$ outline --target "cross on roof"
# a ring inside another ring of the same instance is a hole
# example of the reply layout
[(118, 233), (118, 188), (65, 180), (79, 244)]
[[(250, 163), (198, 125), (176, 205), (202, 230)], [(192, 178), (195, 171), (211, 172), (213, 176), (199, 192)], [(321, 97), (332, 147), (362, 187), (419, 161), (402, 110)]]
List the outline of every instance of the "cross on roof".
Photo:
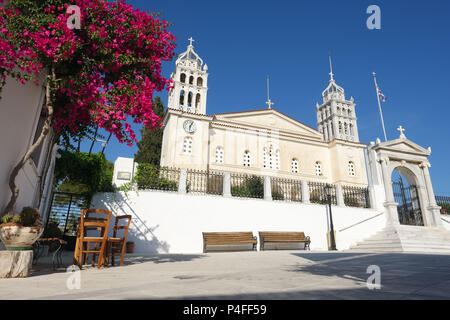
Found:
[(190, 46), (192, 46), (192, 42), (196, 41), (191, 37), (188, 39), (190, 42)]
[(405, 129), (401, 126), (398, 126), (400, 127), (396, 129), (400, 132), (400, 137), (405, 137), (404, 133)]
[(268, 105), (268, 109), (271, 109), (271, 106), (275, 104), (271, 101), (269, 91), (269, 76), (267, 76), (267, 99), (268, 99), (266, 103)]
[(275, 104), (271, 101), (270, 97), (266, 103), (267, 104), (269, 109), (271, 109), (271, 106)]

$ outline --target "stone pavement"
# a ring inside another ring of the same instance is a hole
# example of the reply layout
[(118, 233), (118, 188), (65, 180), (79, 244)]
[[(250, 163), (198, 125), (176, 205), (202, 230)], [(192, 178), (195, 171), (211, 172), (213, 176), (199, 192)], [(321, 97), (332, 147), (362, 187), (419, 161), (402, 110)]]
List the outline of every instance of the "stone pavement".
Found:
[[(53, 272), (48, 260), (42, 260), (35, 266), (31, 277), (22, 279), (0, 279), (0, 295), (2, 299), (220, 299), (279, 299), (283, 300), (292, 299), (450, 299), (450, 255), (427, 254), (330, 252), (280, 251), (265, 251), (261, 252), (238, 252), (194, 254), (127, 255), (125, 266), (101, 269), (86, 267), (80, 272), (81, 289), (68, 290), (66, 283), (71, 274), (65, 273), (65, 267)], [(366, 280), (371, 275), (366, 272), (369, 265), (378, 265), (381, 270), (381, 290), (368, 290)], [(70, 265), (70, 253), (66, 253), (65, 260)]]

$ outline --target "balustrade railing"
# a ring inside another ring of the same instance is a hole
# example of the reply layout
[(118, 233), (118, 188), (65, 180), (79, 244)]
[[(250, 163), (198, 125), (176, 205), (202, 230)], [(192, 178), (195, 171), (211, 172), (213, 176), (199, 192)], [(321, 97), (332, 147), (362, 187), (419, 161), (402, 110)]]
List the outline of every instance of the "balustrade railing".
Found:
[(351, 207), (370, 208), (370, 205), (369, 192), (368, 188), (355, 187), (351, 186), (342, 186), (344, 199), (344, 204), (347, 206)]
[(272, 199), (282, 201), (295, 201), (299, 202), (302, 201), (302, 195), (301, 180), (297, 180), (271, 177), (271, 183)]
[[(328, 185), (325, 183), (308, 181), (308, 185), (310, 197), (310, 202), (313, 203), (324, 204), (328, 203), (328, 198), (326, 193), (325, 188)], [(336, 189), (335, 185), (330, 185), (332, 186), (331, 197), (331, 202), (333, 205), (337, 205), (336, 190)]]
[(211, 171), (191, 170), (187, 170), (187, 175), (186, 192), (196, 194), (202, 194), (223, 195), (223, 172)]
[(231, 173), (231, 195), (234, 197), (259, 198), (264, 198), (264, 181), (263, 177), (255, 175), (250, 175), (234, 173)]

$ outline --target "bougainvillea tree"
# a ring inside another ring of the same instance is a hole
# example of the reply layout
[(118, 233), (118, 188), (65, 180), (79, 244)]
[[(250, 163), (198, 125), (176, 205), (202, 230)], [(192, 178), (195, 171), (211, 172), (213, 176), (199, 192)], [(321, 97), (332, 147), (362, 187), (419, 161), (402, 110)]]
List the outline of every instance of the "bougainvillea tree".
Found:
[[(110, 2), (103, 0), (11, 0), (9, 6), (0, 9), (0, 89), (4, 86), (8, 77), (12, 77), (23, 83), (33, 81), (38, 85), (38, 77), (45, 77), (46, 93), (45, 103), (46, 119), (41, 134), (12, 171), (9, 183), (12, 195), (7, 207), (3, 210), (3, 214), (13, 211), (19, 192), (15, 179), (19, 171), (52, 129), (61, 139), (62, 143), (68, 144), (74, 135), (79, 136), (91, 128), (96, 127), (103, 128), (114, 135), (119, 141), (130, 145), (137, 141), (130, 123), (142, 123), (145, 127), (153, 129), (161, 125), (161, 119), (153, 112), (152, 103), (153, 92), (170, 88), (170, 81), (161, 75), (162, 62), (170, 60), (174, 55), (175, 38), (167, 29), (168, 23), (156, 15), (136, 9), (121, 0)], [(68, 23), (75, 13), (81, 24), (74, 28)], [(72, 7), (79, 8), (79, 12), (71, 11)]]

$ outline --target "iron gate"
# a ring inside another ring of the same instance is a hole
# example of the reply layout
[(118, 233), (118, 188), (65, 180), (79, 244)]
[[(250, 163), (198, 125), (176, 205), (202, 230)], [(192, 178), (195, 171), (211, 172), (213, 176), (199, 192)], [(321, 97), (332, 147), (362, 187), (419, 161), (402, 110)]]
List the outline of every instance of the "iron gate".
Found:
[(397, 211), (398, 211), (399, 219), (400, 224), (407, 225), (424, 226), (419, 198), (417, 188), (415, 185), (408, 186), (404, 186), (403, 180), (399, 178), (399, 182), (392, 182), (394, 196), (395, 200), (398, 204)]
[(48, 214), (47, 225), (51, 222), (56, 222), (63, 235), (63, 239), (68, 242), (67, 248), (71, 248), (75, 246), (75, 242), (78, 225), (78, 219), (80, 218), (82, 209), (87, 209), (89, 205), (88, 198), (85, 194), (79, 194), (56, 192), (52, 194), (52, 203)]

